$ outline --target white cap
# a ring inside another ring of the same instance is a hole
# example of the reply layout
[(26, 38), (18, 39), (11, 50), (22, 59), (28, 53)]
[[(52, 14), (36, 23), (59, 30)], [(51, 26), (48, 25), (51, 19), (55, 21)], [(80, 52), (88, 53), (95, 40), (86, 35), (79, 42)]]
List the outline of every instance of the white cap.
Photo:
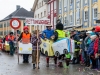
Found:
[(83, 41), (83, 39), (80, 39), (80, 41)]
[(88, 34), (92, 33), (92, 31), (88, 31), (85, 33), (90, 33)]

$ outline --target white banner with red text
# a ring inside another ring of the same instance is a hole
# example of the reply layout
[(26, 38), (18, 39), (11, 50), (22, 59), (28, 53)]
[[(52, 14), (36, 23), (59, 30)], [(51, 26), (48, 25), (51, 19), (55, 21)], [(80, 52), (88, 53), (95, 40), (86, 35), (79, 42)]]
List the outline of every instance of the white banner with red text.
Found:
[(25, 23), (25, 25), (46, 25), (50, 24), (50, 20), (48, 19), (40, 19), (30, 18), (26, 18)]

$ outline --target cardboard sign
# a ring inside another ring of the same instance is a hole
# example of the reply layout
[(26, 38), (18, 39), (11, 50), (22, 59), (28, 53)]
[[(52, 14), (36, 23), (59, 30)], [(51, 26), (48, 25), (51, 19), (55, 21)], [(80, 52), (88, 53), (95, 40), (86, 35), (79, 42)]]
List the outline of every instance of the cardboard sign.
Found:
[(68, 42), (67, 38), (65, 39), (63, 39), (52, 44), (52, 47), (54, 51), (54, 53), (57, 52), (61, 53), (59, 54), (64, 54), (63, 51), (64, 53), (64, 49), (70, 50), (68, 48)]
[(27, 44), (19, 43), (19, 54), (32, 54), (32, 44), (30, 43)]
[(25, 23), (27, 25), (46, 25), (50, 24), (50, 20), (48, 19), (41, 19), (43, 20), (39, 19), (29, 18), (26, 18)]

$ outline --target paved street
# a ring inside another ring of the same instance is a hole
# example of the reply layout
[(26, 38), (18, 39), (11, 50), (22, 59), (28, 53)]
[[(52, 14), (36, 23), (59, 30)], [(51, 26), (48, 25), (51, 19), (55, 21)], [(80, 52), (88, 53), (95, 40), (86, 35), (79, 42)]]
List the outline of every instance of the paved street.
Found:
[(50, 66), (48, 69), (45, 65), (45, 57), (41, 56), (40, 67), (40, 69), (38, 70), (34, 70), (32, 69), (31, 56), (30, 59), (30, 63), (28, 64), (23, 64), (22, 61), (22, 56), (20, 56), (20, 64), (18, 64), (17, 59), (17, 55), (11, 56), (5, 53), (2, 53), (0, 56), (0, 75), (100, 75), (100, 73), (96, 73), (98, 72), (92, 70), (86, 69), (84, 67), (77, 65), (70, 65), (70, 68), (68, 69), (56, 67), (55, 68), (51, 59), (50, 63), (51, 61)]

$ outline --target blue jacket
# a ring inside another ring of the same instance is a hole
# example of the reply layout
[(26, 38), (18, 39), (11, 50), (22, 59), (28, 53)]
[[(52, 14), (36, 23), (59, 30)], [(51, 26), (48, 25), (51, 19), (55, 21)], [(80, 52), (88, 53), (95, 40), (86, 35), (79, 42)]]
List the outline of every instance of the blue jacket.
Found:
[(45, 34), (47, 39), (50, 39), (53, 34), (54, 36), (54, 30), (50, 30), (46, 29), (47, 30), (44, 30), (42, 34), (42, 37), (44, 40), (45, 36), (44, 38), (43, 34)]
[(94, 53), (93, 47), (94, 45), (94, 41), (92, 41), (89, 46), (87, 52), (88, 55), (93, 55)]

